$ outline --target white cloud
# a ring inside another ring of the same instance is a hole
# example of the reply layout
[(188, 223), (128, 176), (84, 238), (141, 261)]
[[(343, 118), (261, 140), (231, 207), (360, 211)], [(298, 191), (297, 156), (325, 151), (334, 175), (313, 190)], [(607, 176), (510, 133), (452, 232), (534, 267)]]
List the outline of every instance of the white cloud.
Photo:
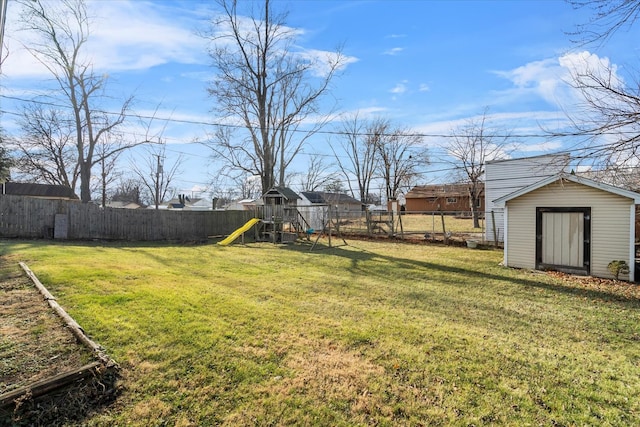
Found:
[[(173, 4), (133, 0), (107, 1), (88, 1), (89, 13), (95, 17), (90, 26), (91, 33), (86, 46), (95, 71), (101, 73), (107, 70), (111, 72), (133, 70), (146, 70), (153, 67), (173, 62), (183, 64), (210, 64), (207, 53), (208, 41), (195, 33), (202, 24), (202, 11), (180, 9), (179, 15), (173, 8)], [(49, 77), (50, 73), (21, 45), (33, 45), (34, 41), (33, 34), (25, 31), (18, 31), (18, 7), (9, 8), (6, 37), (10, 55), (3, 64), (3, 74), (9, 78), (38, 78)], [(336, 52), (299, 48), (298, 54), (317, 63), (317, 74), (326, 73), (328, 62), (336, 59)], [(299, 28), (283, 27), (282, 30), (294, 34), (304, 34), (304, 30)], [(343, 56), (342, 67), (357, 61), (355, 57)], [(216, 35), (221, 36), (225, 28), (217, 26)], [(250, 25), (250, 19), (241, 20), (246, 25)], [(208, 11), (209, 17), (213, 13)]]
[(421, 83), (418, 90), (421, 92), (425, 92), (430, 91), (430, 86), (428, 84), (422, 83)]
[[(116, 2), (98, 1), (89, 1), (88, 6), (90, 15), (95, 17), (90, 26), (91, 33), (86, 47), (96, 72), (127, 70), (141, 70), (170, 62), (177, 62), (189, 64), (206, 63), (207, 59), (204, 53), (205, 41), (193, 32), (199, 23), (194, 16), (192, 21), (184, 22), (174, 20), (172, 15), (165, 15), (171, 11), (166, 10), (154, 3), (139, 1), (120, 1)], [(48, 71), (41, 65), (23, 48), (22, 44), (30, 45), (34, 42), (33, 34), (25, 31), (19, 31), (18, 8), (9, 8), (6, 36), (10, 54), (3, 66), (3, 73), (12, 78), (37, 77), (49, 76)]]
[(387, 55), (394, 56), (400, 53), (405, 49), (401, 47), (394, 47), (396, 48), (392, 48), (383, 52), (384, 55)]
[[(563, 141), (559, 140), (549, 141), (540, 126), (551, 128), (555, 127), (560, 123), (566, 123), (567, 118), (562, 111), (526, 111), (524, 112), (512, 112), (492, 113), (486, 116), (488, 127), (500, 134), (508, 134), (515, 135), (509, 148), (525, 155), (530, 153), (556, 151), (562, 149)], [(424, 119), (424, 124), (413, 127), (417, 132), (432, 136), (425, 139), (427, 146), (439, 147), (443, 136), (451, 135), (453, 130), (466, 126), (471, 120), (476, 122), (483, 117), (479, 115), (464, 116), (448, 119), (432, 120), (428, 118)], [(519, 138), (526, 135), (538, 135), (535, 137)]]
[(553, 141), (545, 141), (540, 143), (523, 145), (518, 147), (518, 151), (523, 153), (544, 152), (549, 152), (558, 151), (562, 149), (562, 142), (558, 140)]
[(406, 92), (407, 90), (407, 86), (406, 86), (408, 82), (407, 80), (403, 80), (403, 81), (397, 84), (391, 89), (390, 90), (391, 93), (396, 94), (402, 94)]
[(310, 49), (306, 49), (296, 54), (312, 63), (314, 67), (314, 71), (317, 76), (324, 77), (329, 73), (333, 64), (339, 63), (338, 70), (346, 68), (349, 64), (357, 62), (358, 58), (337, 53), (337, 52)]
[(618, 69), (616, 65), (611, 63), (607, 57), (601, 58), (597, 55), (586, 51), (574, 53), (568, 53), (560, 57), (531, 62), (512, 70), (502, 71), (496, 71), (495, 74), (511, 81), (514, 87), (496, 94), (504, 99), (511, 99), (515, 101), (533, 96), (542, 99), (551, 105), (566, 109), (570, 106), (580, 103), (582, 99), (580, 92), (571, 86), (572, 76), (583, 74), (587, 72), (603, 76), (607, 75), (611, 70), (613, 82), (622, 82), (622, 78), (617, 73)]
[(558, 95), (561, 87), (566, 86), (565, 80), (569, 77), (567, 70), (561, 67), (558, 60), (554, 58), (531, 62), (512, 70), (504, 71), (496, 71), (495, 74), (511, 81), (514, 87), (506, 92), (513, 96), (523, 96), (533, 94), (540, 97), (552, 105), (558, 105)]
[(357, 114), (358, 119), (367, 120), (372, 119), (378, 117), (389, 110), (384, 107), (372, 106), (370, 107), (364, 107), (346, 111), (341, 114), (337, 116), (335, 122), (339, 122), (345, 120), (343, 119), (351, 120), (350, 118)]

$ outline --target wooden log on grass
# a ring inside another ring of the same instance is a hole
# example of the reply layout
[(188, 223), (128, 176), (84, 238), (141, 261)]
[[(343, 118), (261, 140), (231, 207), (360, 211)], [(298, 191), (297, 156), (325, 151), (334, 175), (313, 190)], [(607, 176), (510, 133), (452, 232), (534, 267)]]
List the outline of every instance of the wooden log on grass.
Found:
[(27, 385), (6, 393), (0, 395), (0, 409), (14, 404), (24, 396), (28, 396), (28, 398), (33, 399), (44, 395), (48, 393), (65, 387), (75, 382), (100, 373), (104, 366), (101, 361), (95, 361), (82, 367), (47, 378)]
[(103, 348), (88, 337), (78, 323), (70, 316), (66, 312), (57, 302), (52, 295), (29, 268), (25, 263), (21, 262), (19, 264), (41, 293), (50, 306), (64, 321), (73, 334), (78, 340), (92, 351), (96, 358), (97, 358), (106, 366), (110, 366), (115, 365), (115, 362), (106, 355)]

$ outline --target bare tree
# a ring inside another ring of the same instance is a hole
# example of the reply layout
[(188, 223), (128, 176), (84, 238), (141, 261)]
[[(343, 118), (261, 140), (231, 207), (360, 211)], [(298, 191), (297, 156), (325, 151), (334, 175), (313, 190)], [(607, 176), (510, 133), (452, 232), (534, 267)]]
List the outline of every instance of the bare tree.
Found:
[[(286, 26), (286, 14), (278, 14), (273, 11), (269, 0), (259, 2), (241, 3), (234, 0), (218, 0), (222, 10), (221, 15), (213, 21), (213, 32), (209, 35), (212, 45), (210, 55), (218, 74), (208, 93), (216, 100), (216, 111), (225, 117), (240, 122), (245, 132), (243, 136), (237, 138), (227, 129), (220, 129), (207, 145), (219, 156), (225, 159), (232, 167), (261, 177), (262, 192), (266, 191), (277, 183), (284, 185), (286, 170), (308, 137), (317, 131), (323, 120), (305, 132), (300, 129), (303, 122), (318, 113), (318, 100), (329, 92), (329, 84), (345, 61), (339, 51), (320, 58), (294, 49), (297, 33), (294, 29)], [(238, 4), (255, 6), (247, 19), (238, 12)]]
[(171, 164), (167, 165), (165, 161), (166, 157), (166, 144), (161, 142), (156, 146), (154, 146), (148, 150), (148, 154), (144, 160), (137, 160), (131, 164), (131, 168), (146, 191), (150, 194), (150, 198), (155, 209), (159, 209), (159, 205), (166, 199), (168, 194), (173, 191), (172, 184), (177, 175), (180, 173), (180, 168), (183, 162), (182, 155), (178, 156)]
[(423, 138), (409, 129), (398, 128), (392, 128), (390, 122), (385, 120), (379, 120), (375, 135), (375, 146), (378, 159), (378, 171), (385, 184), (385, 193), (387, 200), (396, 200), (400, 194), (402, 187), (410, 187), (423, 168), (429, 164), (427, 150), (422, 146)]
[[(384, 121), (380, 120), (374, 121), (367, 121), (360, 119), (357, 114), (346, 118), (340, 131), (342, 140), (337, 144), (330, 144), (339, 168), (347, 183), (352, 196), (357, 197), (366, 204), (377, 165), (376, 148), (381, 129), (384, 125)], [(355, 185), (351, 182), (355, 180)]]
[(510, 146), (510, 136), (507, 132), (490, 127), (488, 121), (488, 109), (485, 109), (482, 115), (477, 118), (469, 119), (464, 125), (452, 130), (451, 138), (442, 147), (449, 157), (444, 160), (456, 167), (456, 175), (467, 184), (471, 210), (473, 218), (474, 228), (479, 228), (479, 208), (482, 195), (482, 181), (484, 177), (486, 162), (505, 156)]
[(16, 167), (21, 175), (28, 180), (40, 181), (51, 184), (67, 186), (75, 191), (78, 178), (80, 174), (74, 140), (74, 127), (71, 120), (67, 119), (63, 111), (43, 108), (41, 104), (33, 103), (24, 107), (19, 123), (21, 128), (21, 136), (14, 141), (16, 149)]
[(140, 180), (129, 178), (123, 178), (121, 176), (110, 198), (110, 201), (130, 203), (135, 203), (141, 206), (146, 205), (142, 189), (143, 185)]
[[(612, 182), (629, 180), (630, 170), (636, 171), (640, 155), (639, 151), (640, 135), (640, 81), (637, 76), (630, 75), (626, 80), (619, 74), (624, 68), (615, 66), (606, 59), (594, 60), (595, 56), (589, 57), (582, 55), (583, 63), (577, 62), (572, 63), (570, 84), (578, 93), (581, 100), (575, 108), (567, 108), (567, 116), (571, 124), (566, 131), (547, 131), (552, 136), (566, 138), (582, 138), (583, 146), (576, 145), (573, 151), (580, 162), (588, 162), (597, 169), (606, 171), (602, 179)], [(585, 23), (579, 24), (575, 29), (573, 42), (582, 45), (593, 43), (604, 44), (619, 31), (631, 28), (640, 17), (640, 2), (633, 0), (566, 0), (576, 9), (589, 9), (592, 13), (591, 18)]]
[(609, 40), (616, 32), (626, 27), (631, 27), (636, 21), (640, 13), (640, 2), (633, 0), (565, 0), (576, 9), (591, 9), (592, 15), (588, 22), (577, 25), (574, 32), (569, 33), (573, 38), (572, 42), (582, 45), (593, 43), (598, 43), (602, 44)]
[(326, 192), (333, 193), (346, 193), (346, 188), (344, 185), (343, 181), (337, 178), (339, 177), (335, 177), (325, 183), (324, 187), (324, 191)]
[(317, 191), (322, 188), (324, 188), (330, 183), (337, 178), (336, 173), (331, 171), (329, 171), (330, 165), (325, 164), (323, 157), (316, 155), (310, 157), (307, 170), (299, 175), (299, 185), (302, 191)]
[(235, 185), (234, 186), (239, 195), (243, 199), (254, 199), (258, 198), (263, 194), (261, 193), (260, 180), (254, 175), (250, 175), (245, 173), (236, 177), (233, 181)]
[(593, 58), (582, 57), (583, 62), (572, 63), (570, 85), (578, 92), (580, 101), (566, 112), (570, 124), (567, 131), (546, 131), (553, 137), (580, 139), (585, 143), (583, 148), (576, 146), (573, 157), (582, 162), (590, 162), (614, 170), (620, 167), (624, 168), (631, 164), (636, 164), (640, 158), (640, 84), (637, 80), (628, 85), (618, 74), (617, 68), (606, 60), (600, 60), (594, 63)]
[(14, 164), (14, 161), (9, 152), (8, 146), (7, 142), (6, 137), (2, 128), (0, 128), (0, 183), (4, 183), (10, 180), (11, 174), (11, 168)]
[(125, 120), (132, 98), (125, 99), (116, 115), (109, 115), (99, 110), (97, 106), (105, 97), (106, 75), (95, 75), (91, 60), (87, 55), (86, 46), (90, 32), (90, 20), (84, 0), (62, 0), (55, 2), (46, 2), (42, 0), (20, 0), (23, 10), (21, 20), (23, 29), (28, 30), (39, 36), (39, 40), (26, 47), (50, 72), (59, 88), (60, 101), (66, 103), (70, 110), (75, 133), (74, 138), (80, 183), (80, 196), (83, 203), (91, 201), (91, 168), (103, 159), (137, 144), (127, 143), (111, 147), (100, 156), (96, 156), (96, 148), (107, 134), (122, 124)]

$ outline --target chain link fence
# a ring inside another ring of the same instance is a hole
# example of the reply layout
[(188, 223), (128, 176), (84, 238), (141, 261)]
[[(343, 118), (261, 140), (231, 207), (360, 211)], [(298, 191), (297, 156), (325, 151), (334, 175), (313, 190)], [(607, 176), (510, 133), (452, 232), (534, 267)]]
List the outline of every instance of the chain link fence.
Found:
[(415, 240), (465, 244), (472, 246), (475, 244), (494, 243), (485, 241), (485, 231), (486, 227), (484, 212), (479, 212), (476, 222), (469, 211), (430, 211), (405, 213), (397, 213), (385, 211), (366, 211), (359, 215), (350, 214), (341, 216), (337, 214), (333, 221), (332, 228), (345, 234), (366, 235), (372, 237), (392, 237), (407, 240)]

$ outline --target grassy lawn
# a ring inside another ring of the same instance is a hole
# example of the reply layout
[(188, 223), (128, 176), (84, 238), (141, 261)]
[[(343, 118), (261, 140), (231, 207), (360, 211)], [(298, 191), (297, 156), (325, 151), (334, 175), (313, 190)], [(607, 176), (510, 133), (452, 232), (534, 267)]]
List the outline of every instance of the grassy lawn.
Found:
[(502, 252), (349, 240), (349, 246), (311, 252), (303, 245), (278, 246), (265, 243), (222, 247), (216, 245), (54, 244), (47, 242), (3, 241), (5, 259), (25, 261), (65, 308), (123, 367), (123, 393), (111, 409), (86, 421), (91, 425), (328, 425), (622, 425), (640, 425), (640, 302), (635, 285), (589, 287), (582, 282), (498, 267)]

